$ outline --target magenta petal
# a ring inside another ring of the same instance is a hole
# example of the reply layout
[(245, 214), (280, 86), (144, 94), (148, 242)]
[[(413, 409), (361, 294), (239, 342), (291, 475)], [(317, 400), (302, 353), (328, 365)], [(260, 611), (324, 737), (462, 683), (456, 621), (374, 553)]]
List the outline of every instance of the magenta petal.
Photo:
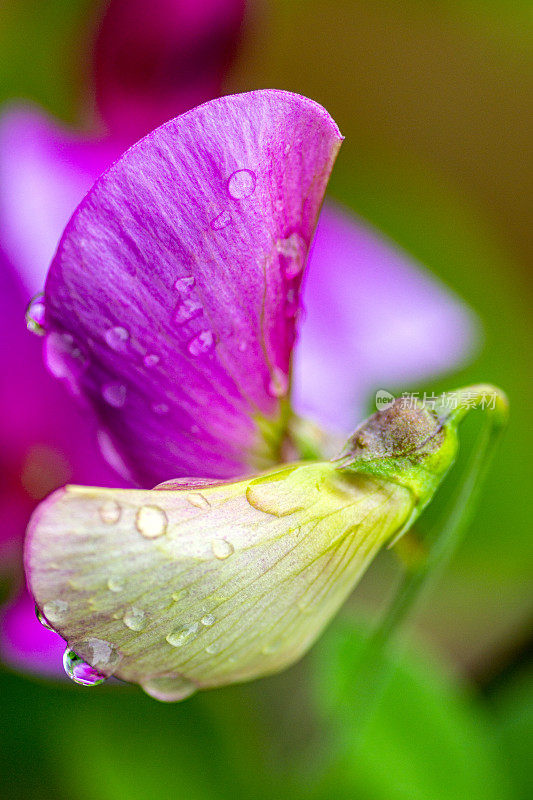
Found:
[(118, 154), (113, 146), (84, 140), (58, 126), (40, 112), (29, 107), (18, 107), (6, 111), (0, 120), (0, 223), (3, 249), (10, 262), (15, 266), (29, 293), (33, 294), (42, 289), (47, 269), (52, 259), (62, 232), (72, 213), (96, 178)]
[(294, 338), (297, 297), (304, 264), (328, 177), (342, 139), (336, 125), (322, 106), (287, 92), (268, 90), (226, 97), (206, 104), (162, 126), (133, 147), (100, 178), (75, 213), (64, 234), (46, 284), (47, 361), (53, 372), (90, 400), (124, 461), (140, 484), (150, 486), (180, 474), (228, 477), (261, 465), (265, 449), (257, 420), (262, 417), (276, 424), (281, 417)]
[(101, 114), (114, 136), (136, 139), (167, 120), (219, 94), (221, 83), (237, 44), (244, 11), (245, 0), (152, 0), (110, 0), (97, 38), (95, 52), (95, 77), (97, 101)]
[(304, 298), (306, 310), (295, 355), (293, 382), (293, 402), (297, 411), (341, 432), (349, 432), (363, 415), (371, 393), (379, 389), (409, 389), (410, 383), (430, 378), (460, 365), (471, 352), (477, 336), (477, 325), (472, 313), (459, 298), (365, 223), (335, 207), (329, 206), (324, 209), (319, 221), (307, 272)]
[(0, 612), (0, 660), (13, 669), (51, 676), (64, 676), (62, 665), (62, 655), (65, 649), (65, 642), (61, 637), (46, 628), (37, 620), (34, 599), (24, 590), (17, 599)]

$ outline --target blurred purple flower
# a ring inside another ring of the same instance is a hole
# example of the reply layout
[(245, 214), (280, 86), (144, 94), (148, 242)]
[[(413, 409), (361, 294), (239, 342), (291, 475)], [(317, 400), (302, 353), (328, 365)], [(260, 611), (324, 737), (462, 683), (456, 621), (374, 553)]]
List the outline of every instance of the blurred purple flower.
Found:
[[(298, 141), (279, 141), (266, 193), (263, 175), (237, 168), (228, 210), (219, 194), (213, 193), (210, 231), (226, 242), (226, 249), (216, 254), (197, 228), (197, 202), (189, 180), (194, 181), (194, 153), (215, 168), (213, 143), (201, 128), (192, 133), (199, 111), (189, 115), (190, 179), (185, 171), (186, 157), (177, 159), (161, 131), (139, 144), (144, 177), (129, 198), (134, 228), (146, 210), (156, 237), (139, 240), (122, 220), (124, 189), (142, 176), (133, 160), (121, 162), (132, 171), (104, 178), (70, 225), (47, 286), (50, 333), (46, 347), (49, 365), (57, 373), (68, 374), (69, 336), (75, 336), (88, 363), (75, 379), (96, 410), (101, 426), (100, 442), (133, 472), (137, 483), (148, 487), (169, 477), (190, 474), (233, 476), (269, 460), (250, 417), (250, 407), (274, 420), (286, 391), (301, 270), (321, 197), (320, 187), (315, 185), (303, 207), (283, 194), (302, 166)], [(293, 388), (296, 409), (346, 433), (353, 427), (368, 396), (376, 386), (418, 380), (456, 365), (466, 354), (472, 339), (472, 319), (457, 299), (362, 224), (342, 212), (328, 207), (322, 215), (308, 269), (305, 316), (295, 360)], [(0, 131), (0, 169), (5, 178), (0, 191), (0, 220), (3, 246), (27, 293), (39, 289), (63, 226), (93, 181), (119, 153), (117, 138), (95, 143), (70, 136), (35, 112), (26, 110), (7, 113)], [(44, 434), (27, 427), (18, 439), (13, 428), (11, 475), (19, 482), (27, 452), (41, 440), (43, 494), (66, 480), (103, 485), (120, 483), (92, 451), (91, 426), (36, 362), (39, 348), (35, 337), (16, 335), (22, 325), (21, 286), (8, 274), (3, 300), (20, 321), (11, 327), (10, 355), (19, 365), (2, 392), (4, 421), (20, 413), (20, 397), (31, 399), (30, 416)], [(28, 616), (29, 599), (25, 596), (7, 612), (2, 642), (3, 657), (16, 666), (43, 669), (46, 660), (33, 639), (40, 625)], [(276, 224), (278, 235), (277, 256), (290, 278), (282, 310), (275, 301), (283, 280), (280, 274), (270, 287), (248, 285), (249, 254), (263, 252)], [(19, 537), (35, 498), (21, 489), (21, 503), (13, 503), (18, 492), (1, 493), (2, 512), (20, 521), (20, 529), (10, 528), (9, 541)], [(82, 252), (114, 276), (112, 283), (91, 283), (74, 265)], [(238, 160), (238, 134), (226, 129), (218, 159)], [(170, 191), (162, 166), (173, 167), (185, 185), (189, 206), (183, 203), (184, 192)], [(248, 125), (246, 159), (251, 155), (257, 134), (257, 116), (242, 114)], [(218, 370), (189, 368), (192, 360), (210, 364), (222, 341), (225, 353)], [(143, 318), (139, 316), (131, 291), (133, 271), (143, 289)], [(254, 228), (233, 218), (230, 210), (251, 207)], [(175, 298), (174, 324), (160, 314), (170, 290)], [(76, 228), (86, 213), (96, 226), (89, 241)], [(63, 471), (53, 480), (49, 472), (55, 450)], [(258, 340), (262, 332), (271, 348), (266, 361)], [(100, 245), (106, 242), (110, 258), (101, 262)], [(194, 262), (204, 248), (206, 268)], [(228, 228), (239, 233), (236, 244), (228, 239)], [(274, 203), (265, 219), (268, 191)], [(151, 274), (138, 268), (143, 262), (152, 264)], [(267, 298), (264, 310), (255, 305), (258, 298)], [(196, 285), (192, 296), (187, 296), (192, 276)], [(91, 204), (96, 197), (102, 203), (97, 213)], [(114, 256), (114, 245), (121, 245), (120, 258)], [(24, 347), (33, 355), (21, 360)], [(155, 156), (150, 140), (160, 146)], [(155, 189), (158, 202), (149, 203)]]

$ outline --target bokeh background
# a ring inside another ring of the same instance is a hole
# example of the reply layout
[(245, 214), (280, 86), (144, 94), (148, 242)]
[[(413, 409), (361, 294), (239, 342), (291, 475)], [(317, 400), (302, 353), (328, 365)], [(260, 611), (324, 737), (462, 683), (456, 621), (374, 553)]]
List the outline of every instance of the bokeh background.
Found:
[[(118, 686), (88, 690), (0, 668), (0, 792), (4, 798), (215, 798), (342, 797), (372, 800), (530, 799), (533, 795), (533, 666), (531, 661), (533, 552), (531, 537), (532, 368), (531, 261), (532, 254), (533, 12), (530, 0), (251, 0), (247, 6), (234, 59), (226, 74), (224, 93), (271, 86), (300, 92), (325, 105), (346, 137), (330, 185), (330, 195), (372, 223), (449, 285), (477, 312), (483, 327), (483, 344), (476, 358), (459, 373), (426, 386), (388, 387), (393, 390), (442, 390), (485, 379), (504, 387), (511, 400), (511, 420), (463, 545), (413, 621), (408, 646), (397, 663), (357, 752), (349, 745), (358, 721), (350, 715), (351, 691), (364, 624), (375, 615), (398, 575), (395, 554), (383, 552), (330, 630), (301, 663), (277, 677), (196, 696), (181, 705), (159, 705), (134, 688)], [(0, 102), (29, 99), (72, 126), (86, 126), (93, 109), (92, 44), (105, 3), (88, 0), (3, 0), (0, 9)], [(440, 516), (461, 474), (463, 458), (424, 518), (424, 526)], [(2, 584), (4, 600), (20, 577), (14, 571)], [(465, 428), (464, 452), (474, 440), (475, 423)]]

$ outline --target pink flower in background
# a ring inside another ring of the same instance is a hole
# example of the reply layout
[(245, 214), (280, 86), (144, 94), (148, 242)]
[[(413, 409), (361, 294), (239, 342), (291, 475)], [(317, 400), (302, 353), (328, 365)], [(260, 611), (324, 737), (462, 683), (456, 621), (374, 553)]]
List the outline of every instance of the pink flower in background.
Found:
[[(234, 122), (245, 126), (249, 148), (241, 151), (227, 129), (224, 150), (203, 135), (196, 110), (187, 129), (187, 161), (166, 140), (173, 122), (138, 146), (143, 172), (133, 160), (120, 162), (131, 171), (105, 177), (72, 222), (47, 285), (47, 339), (44, 350), (49, 367), (86, 398), (97, 414), (80, 413), (64, 389), (40, 365), (40, 342), (22, 329), (25, 298), (40, 289), (63, 227), (93, 181), (114, 160), (130, 137), (185, 108), (169, 107), (179, 94), (161, 92), (160, 105), (121, 66), (114, 83), (108, 74), (114, 61), (101, 54), (97, 82), (101, 110), (113, 135), (98, 143), (66, 132), (36, 111), (22, 108), (5, 113), (0, 129), (0, 241), (6, 256), (2, 300), (10, 323), (9, 370), (1, 395), (3, 419), (10, 422), (1, 438), (11, 482), (1, 499), (5, 548), (19, 542), (34, 503), (56, 486), (69, 481), (100, 485), (123, 484), (97, 453), (95, 430), (108, 455), (134, 483), (148, 488), (162, 480), (189, 474), (230, 477), (280, 458), (264, 444), (252, 419), (255, 413), (276, 422), (287, 392), (300, 282), (320, 198), (319, 185), (313, 185), (301, 208), (293, 189), (301, 175), (304, 142), (279, 139), (272, 169), (266, 177), (263, 163), (248, 163), (263, 119), (243, 108)], [(295, 353), (292, 396), (296, 410), (343, 434), (353, 428), (372, 389), (419, 380), (453, 367), (467, 354), (472, 340), (472, 318), (457, 299), (367, 226), (329, 205), (322, 214), (307, 269), (304, 316)], [(39, 670), (57, 662), (61, 643), (38, 625), (26, 594), (6, 615), (1, 644), (5, 661)], [(210, 197), (207, 235), (202, 234), (198, 215), (204, 184), (194, 184), (196, 160), (208, 164), (226, 193)], [(276, 230), (275, 254), (283, 270), (265, 290), (257, 260), (270, 257), (274, 226)], [(89, 275), (76, 267), (82, 254), (93, 264)], [(76, 231), (86, 214), (90, 220), (87, 239)], [(135, 226), (147, 224), (150, 235), (139, 241)], [(184, 80), (182, 98), (203, 99), (188, 90)], [(282, 285), (286, 294), (283, 306), (275, 303)], [(106, 281), (97, 281), (98, 266), (106, 271)], [(119, 2), (107, 21), (115, 26)], [(106, 40), (105, 28), (100, 35), (100, 54)], [(259, 337), (268, 342), (266, 361)], [(162, 35), (174, 30), (171, 25), (158, 28)], [(143, 27), (133, 25), (131, 42)]]

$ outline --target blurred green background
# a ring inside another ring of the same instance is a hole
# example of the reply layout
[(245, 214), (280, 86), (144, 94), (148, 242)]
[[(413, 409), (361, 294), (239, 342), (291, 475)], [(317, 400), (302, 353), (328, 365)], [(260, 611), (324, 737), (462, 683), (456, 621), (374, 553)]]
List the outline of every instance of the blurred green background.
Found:
[[(239, 57), (226, 83), (228, 92), (271, 86), (301, 92), (326, 106), (346, 137), (330, 183), (330, 195), (373, 223), (457, 291), (479, 313), (484, 329), (483, 349), (468, 369), (430, 386), (388, 387), (400, 390), (442, 390), (477, 381), (492, 381), (506, 390), (511, 400), (511, 419), (464, 544), (418, 614), (407, 652), (394, 669), (357, 754), (350, 746), (352, 686), (361, 642), (360, 626), (388, 594), (398, 572), (394, 553), (386, 552), (375, 563), (341, 615), (305, 660), (284, 674), (246, 686), (210, 692), (179, 705), (160, 705), (133, 688), (110, 686), (91, 691), (0, 672), (0, 776), (5, 798), (210, 798), (345, 797), (370, 800), (530, 799), (533, 795), (533, 674), (531, 660), (533, 549), (531, 539), (533, 426), (529, 417), (532, 388), (531, 255), (533, 6), (526, 0), (402, 0), (266, 0), (250, 3)], [(4, 0), (0, 8), (0, 100), (31, 98), (69, 123), (79, 123), (80, 100), (90, 93), (88, 57), (96, 4), (90, 0)], [(440, 516), (461, 473), (462, 460), (425, 516), (424, 525)], [(475, 423), (465, 428), (464, 453), (473, 441)]]

